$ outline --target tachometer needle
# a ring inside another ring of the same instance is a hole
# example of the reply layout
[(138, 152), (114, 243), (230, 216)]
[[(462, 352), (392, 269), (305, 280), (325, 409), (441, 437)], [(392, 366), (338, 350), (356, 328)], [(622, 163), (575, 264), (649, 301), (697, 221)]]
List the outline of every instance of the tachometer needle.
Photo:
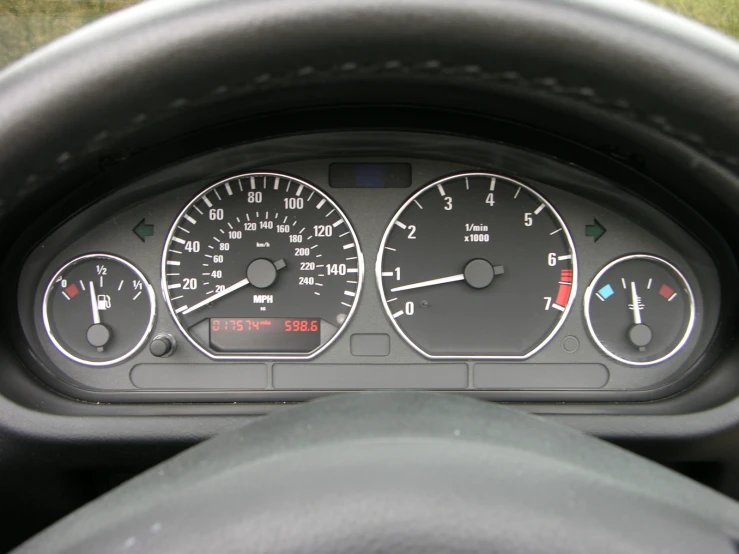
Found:
[(202, 301), (190, 307), (182, 313), (184, 314), (188, 314), (221, 298), (241, 288), (250, 284), (249, 279), (245, 278), (226, 288), (220, 292), (208, 297)]
[(100, 324), (101, 322), (98, 304), (97, 303), (97, 297), (95, 288), (94, 284), (91, 280), (89, 283), (90, 291), (91, 304), (92, 308), (93, 324)]
[(638, 297), (635, 282), (631, 281), (631, 295), (632, 301), (631, 308), (633, 313), (634, 323), (636, 325), (641, 325), (642, 323), (641, 313), (640, 298)]
[(466, 280), (464, 274), (460, 273), (452, 276), (424, 281), (392, 288), (390, 292), (397, 292), (431, 286), (448, 283)]

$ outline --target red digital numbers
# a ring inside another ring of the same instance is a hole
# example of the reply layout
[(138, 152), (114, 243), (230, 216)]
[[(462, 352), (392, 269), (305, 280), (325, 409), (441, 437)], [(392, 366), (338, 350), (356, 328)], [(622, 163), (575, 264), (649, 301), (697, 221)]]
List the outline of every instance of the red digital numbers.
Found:
[(318, 320), (286, 320), (284, 323), (284, 328), (285, 332), (318, 332), (319, 330)]
[[(274, 320), (265, 318), (263, 319), (235, 319), (213, 318), (210, 320), (211, 328), (211, 332), (248, 332), (264, 330), (268, 330), (273, 324)], [(283, 332), (304, 332), (317, 333), (320, 329), (318, 319), (285, 319), (283, 322)], [(281, 320), (278, 319), (275, 323)]]

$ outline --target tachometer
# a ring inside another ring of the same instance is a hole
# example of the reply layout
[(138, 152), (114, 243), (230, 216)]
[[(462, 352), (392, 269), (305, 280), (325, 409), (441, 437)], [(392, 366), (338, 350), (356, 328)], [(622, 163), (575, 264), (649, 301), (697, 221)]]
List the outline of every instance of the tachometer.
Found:
[(524, 184), (509, 178), (487, 173), (466, 173), (449, 177), (428, 185), (412, 196), (397, 213), (384, 234), (376, 267), (378, 284), (388, 316), (401, 335), (422, 354), (434, 358), (527, 358), (546, 345), (561, 326), (573, 302), (577, 280), (576, 253), (569, 233), (561, 217), (543, 197)]
[(336, 339), (352, 315), (361, 289), (363, 274), (363, 260), (357, 238), (348, 220), (336, 204), (321, 191), (305, 181), (276, 173), (254, 173), (231, 177), (209, 187), (187, 205), (170, 231), (162, 261), (163, 292), (169, 308), (179, 327), (197, 348), (213, 358), (313, 357)]

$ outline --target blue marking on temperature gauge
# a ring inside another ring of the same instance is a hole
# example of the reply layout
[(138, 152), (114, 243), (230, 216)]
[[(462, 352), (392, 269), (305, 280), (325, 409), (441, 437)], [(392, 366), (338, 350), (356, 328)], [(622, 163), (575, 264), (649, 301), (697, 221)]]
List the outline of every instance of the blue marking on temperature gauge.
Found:
[(608, 298), (614, 294), (614, 290), (610, 284), (607, 284), (598, 290), (597, 295), (600, 299), (604, 301)]

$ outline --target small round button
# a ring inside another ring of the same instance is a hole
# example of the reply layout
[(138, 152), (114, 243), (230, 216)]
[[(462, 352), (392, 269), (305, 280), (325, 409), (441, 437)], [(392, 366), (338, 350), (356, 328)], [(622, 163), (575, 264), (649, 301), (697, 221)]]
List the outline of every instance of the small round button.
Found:
[(176, 345), (175, 339), (169, 335), (157, 335), (151, 342), (149, 347), (151, 354), (157, 357), (165, 357), (169, 356), (174, 352)]

